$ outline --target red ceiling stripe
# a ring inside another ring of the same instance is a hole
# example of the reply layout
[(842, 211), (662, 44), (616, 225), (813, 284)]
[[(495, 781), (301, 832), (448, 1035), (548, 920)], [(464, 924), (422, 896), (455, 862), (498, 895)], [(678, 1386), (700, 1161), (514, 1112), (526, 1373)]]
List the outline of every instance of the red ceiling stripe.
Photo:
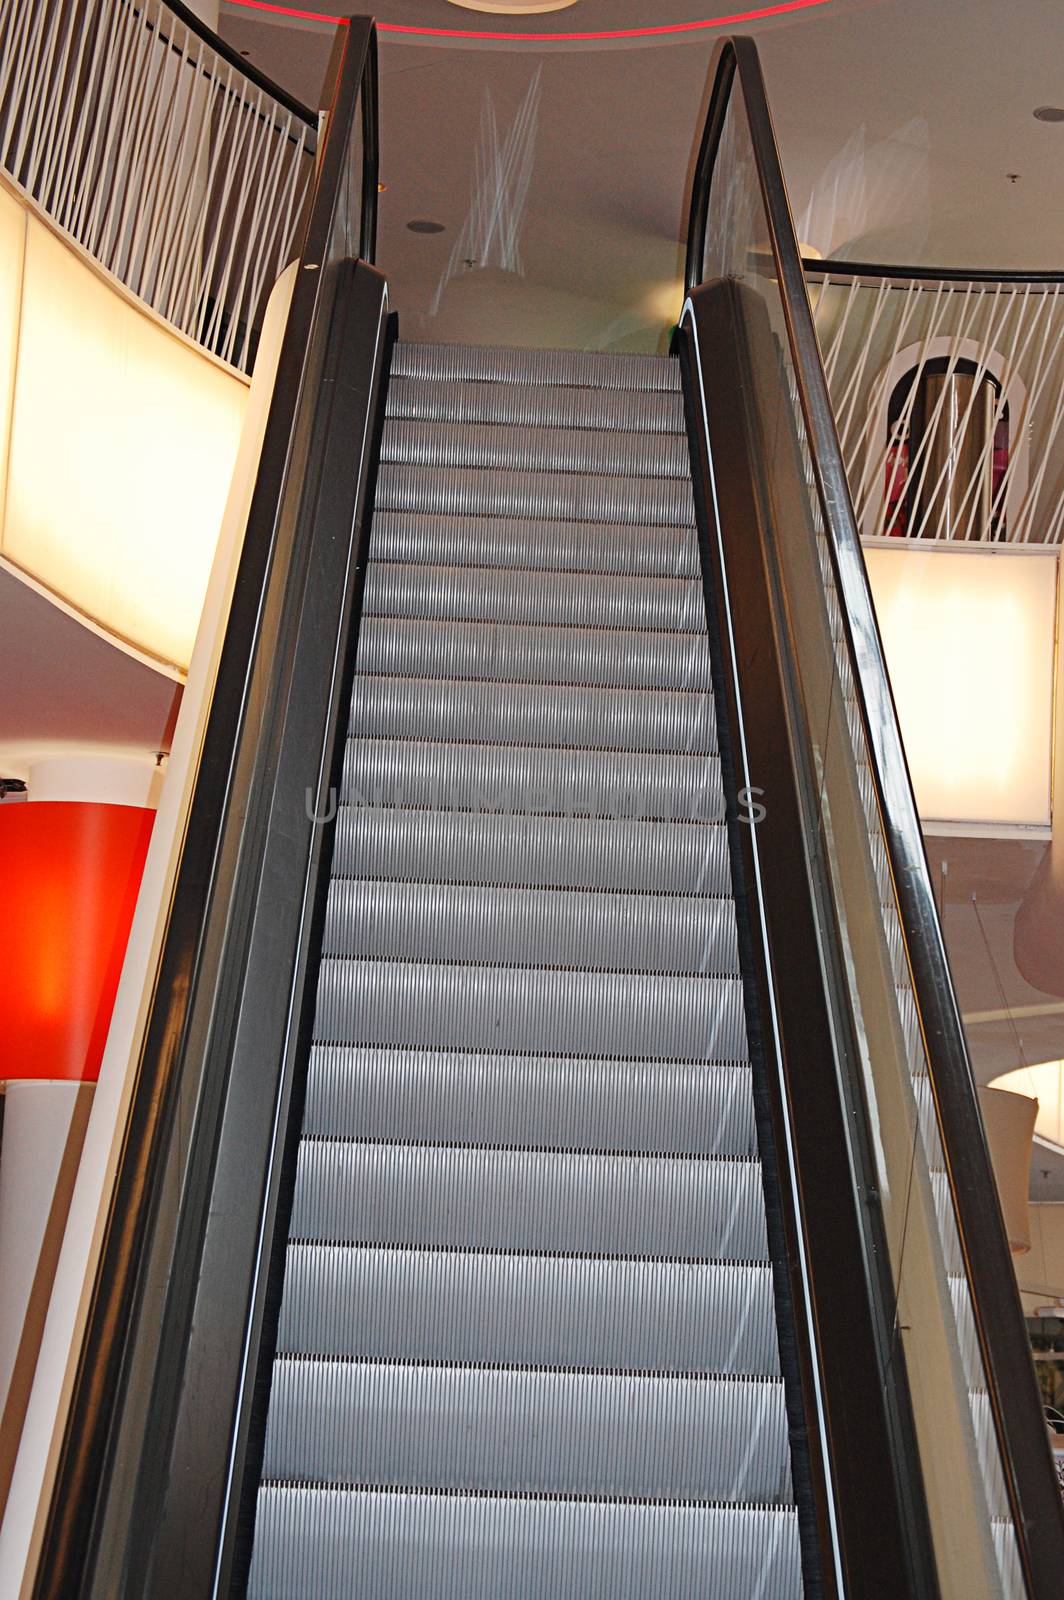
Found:
[[(378, 22), (378, 31), (408, 36), (460, 40), (544, 43), (579, 42), (598, 42), (659, 37), (737, 25), (830, 4), (832, 0), (778, 0), (778, 3), (704, 20), (609, 31), (524, 33), (497, 31), (450, 29)], [(348, 19), (261, 0), (228, 0), (229, 4), (293, 18), (340, 24)]]

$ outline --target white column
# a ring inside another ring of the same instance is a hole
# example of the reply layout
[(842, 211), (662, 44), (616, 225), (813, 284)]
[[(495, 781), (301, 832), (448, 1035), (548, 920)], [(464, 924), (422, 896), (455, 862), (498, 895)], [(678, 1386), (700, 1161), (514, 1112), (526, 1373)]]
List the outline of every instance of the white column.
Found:
[(19, 1080), (9, 1084), (5, 1097), (2, 1152), (0, 1159), (0, 1414), (4, 1413), (10, 1393), (13, 1403), (3, 1429), (2, 1452), (15, 1452), (19, 1422), (25, 1408), (87, 1121), (94, 1085), (71, 1081)]

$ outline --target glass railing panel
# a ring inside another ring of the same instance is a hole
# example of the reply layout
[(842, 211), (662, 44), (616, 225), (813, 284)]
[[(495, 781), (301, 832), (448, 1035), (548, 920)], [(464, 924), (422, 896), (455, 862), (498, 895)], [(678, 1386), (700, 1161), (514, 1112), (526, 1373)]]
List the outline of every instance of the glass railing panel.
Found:
[(199, 753), (194, 792), (143, 1036), (79, 1372), (71, 1399), (34, 1592), (42, 1599), (162, 1593), (178, 1565), (166, 1555), (181, 1547), (185, 1591), (206, 1594), (235, 1542), (239, 1410), (249, 1382), (263, 1275), (259, 1271), (270, 1185), (277, 1186), (274, 1125), (303, 1004), (310, 920), (302, 915), (319, 862), (295, 770), (320, 780), (335, 752), (339, 664), (355, 638), (348, 584), (369, 471), (370, 419), (376, 418), (384, 359), (385, 281), (354, 257), (373, 255), (371, 194), (376, 196), (375, 43), (372, 23), (356, 18), (350, 28), (305, 224), (219, 666)]
[(844, 1096), (861, 1098), (870, 1131), (893, 1286), (893, 1336), (904, 1357), (935, 1556), (943, 1593), (1011, 1597), (1026, 1593), (941, 1136), (927, 1054), (866, 728), (794, 363), (785, 299), (781, 292), (747, 113), (736, 85), (723, 121), (710, 194), (703, 281), (725, 277), (736, 282), (750, 384), (747, 404), (758, 445), (759, 489), (768, 511), (782, 647), (796, 727), (810, 869), (842, 991), (834, 996)]

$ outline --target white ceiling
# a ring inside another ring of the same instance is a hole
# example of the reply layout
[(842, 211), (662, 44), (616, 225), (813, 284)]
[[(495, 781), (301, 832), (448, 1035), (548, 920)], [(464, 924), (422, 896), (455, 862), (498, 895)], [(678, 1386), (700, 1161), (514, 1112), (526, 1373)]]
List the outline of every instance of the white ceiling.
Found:
[[(406, 337), (660, 349), (668, 312), (667, 289), (680, 276), (689, 172), (700, 126), (715, 35), (700, 31), (646, 43), (577, 45), (414, 43), (381, 33), (381, 177), (379, 257)], [(742, 27), (757, 38), (800, 236), (826, 255), (927, 265), (1064, 269), (1064, 127), (1034, 120), (1035, 106), (1064, 103), (1064, 0), (833, 0), (783, 18)], [(1012, 934), (1017, 908), (1046, 847), (1032, 843), (953, 839), (928, 842), (963, 1012), (1004, 1014), (968, 1025), (976, 1075), (981, 1083), (1019, 1063), (1064, 1055), (1064, 1011), (1031, 1010), (1053, 999), (1028, 985), (1014, 964)], [(471, 185), (487, 95), (503, 142), (538, 73), (540, 99), (534, 157), (520, 237), (523, 274), (465, 268), (447, 284), (436, 312), (432, 302), (470, 209)], [(434, 26), (585, 30), (688, 20), (710, 14), (710, 0), (583, 0), (562, 15), (490, 20), (464, 14), (441, 0), (377, 0), (377, 20)], [(224, 5), (221, 31), (257, 64), (313, 105), (326, 65), (332, 29), (262, 16)], [(1064, 1198), (1064, 1161), (1054, 1158), (1036, 1184), (1043, 1197)], [(443, 233), (411, 233), (410, 219), (438, 220)], [(1008, 1013), (1029, 1008), (1018, 1025)]]
[(181, 692), (180, 683), (67, 611), (6, 565), (0, 563), (0, 629), (4, 662), (0, 704), (0, 776), (25, 778), (30, 764), (47, 756), (94, 753), (145, 755), (168, 749)]
[[(668, 319), (660, 297), (679, 272), (688, 175), (716, 33), (700, 31), (623, 45), (440, 44), (380, 34), (382, 194), (379, 250), (407, 336), (492, 340), (509, 326), (511, 341), (654, 348)], [(1034, 106), (1064, 103), (1064, 4), (1051, 0), (830, 0), (807, 10), (743, 27), (757, 36), (800, 234), (825, 254), (941, 265), (1064, 268), (1064, 127), (1034, 120)], [(432, 315), (432, 302), (470, 208), (470, 187), (486, 98), (490, 94), (503, 140), (538, 72), (540, 101), (532, 171), (520, 235), (523, 276), (461, 269)], [(562, 15), (485, 20), (438, 0), (378, 0), (379, 21), (439, 26), (587, 30), (690, 20), (713, 11), (707, 0), (583, 0)], [(225, 36), (302, 97), (316, 102), (332, 30), (225, 5), (220, 25)], [(405, 224), (421, 217), (440, 221), (444, 233), (413, 235)]]

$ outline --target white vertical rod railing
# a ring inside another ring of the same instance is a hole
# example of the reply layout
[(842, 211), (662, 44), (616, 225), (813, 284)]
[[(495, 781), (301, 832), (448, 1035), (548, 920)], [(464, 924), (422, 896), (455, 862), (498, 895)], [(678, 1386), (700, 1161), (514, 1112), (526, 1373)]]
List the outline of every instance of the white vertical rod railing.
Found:
[[(906, 521), (889, 531), (911, 538), (1060, 542), (1064, 534), (1064, 278), (1036, 274), (999, 279), (949, 274), (940, 279), (905, 269), (855, 268), (849, 276), (840, 265), (809, 263), (811, 303), (824, 351), (824, 362), (855, 506), (865, 532), (886, 533), (893, 475), (905, 469)], [(964, 482), (954, 481), (963, 443), (976, 425), (977, 407), (987, 405), (988, 429), (966, 454)], [(924, 414), (925, 382), (931, 362), (946, 380), (928, 414)], [(970, 392), (959, 402), (949, 383), (959, 372), (971, 379)], [(1001, 422), (1007, 422), (1008, 459), (997, 463)], [(942, 453), (935, 446), (948, 426), (950, 443)], [(987, 382), (994, 386), (993, 401), (984, 393)]]
[(0, 168), (77, 243), (163, 317), (228, 363), (249, 367), (258, 321), (272, 282), (289, 258), (313, 174), (317, 116), (241, 68), (227, 45), (173, 11), (166, 0), (18, 0), (0, 8)]

